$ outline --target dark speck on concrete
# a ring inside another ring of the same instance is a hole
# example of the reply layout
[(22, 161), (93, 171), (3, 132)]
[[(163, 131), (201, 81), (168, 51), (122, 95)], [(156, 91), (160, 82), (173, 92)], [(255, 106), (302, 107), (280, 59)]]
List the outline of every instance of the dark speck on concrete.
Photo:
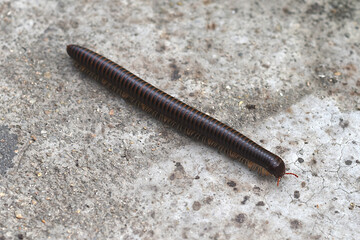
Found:
[(286, 14), (290, 14), (288, 15), (293, 14), (289, 9), (290, 8), (285, 7), (281, 10)]
[(245, 107), (249, 110), (253, 110), (256, 109), (256, 105), (251, 104), (247, 104)]
[(257, 186), (256, 185), (253, 189), (254, 193), (259, 194), (261, 192), (261, 188)]
[(197, 201), (195, 201), (192, 206), (193, 210), (196, 211), (200, 210), (201, 206), (201, 203)]
[(301, 221), (294, 219), (295, 220), (291, 220), (290, 223), (290, 228), (293, 229), (299, 229), (303, 226), (302, 225)]
[(298, 162), (301, 163), (305, 162), (304, 161), (304, 159), (302, 158), (298, 158)]
[(178, 171), (184, 173), (185, 172), (184, 167), (180, 164), (182, 163), (178, 162), (175, 164), (176, 168), (175, 171)]
[(294, 191), (294, 198), (298, 199), (300, 196), (300, 192), (298, 191)]
[(333, 8), (329, 10), (328, 16), (331, 20), (332, 19), (339, 21), (341, 21), (347, 19), (351, 19), (356, 9), (353, 5), (354, 4), (352, 3), (357, 1), (345, 0), (334, 0), (330, 1), (330, 6)]
[(237, 184), (233, 181), (229, 181), (228, 180), (227, 185), (231, 187), (235, 187), (236, 185)]
[(351, 160), (347, 160), (346, 159), (345, 164), (349, 166), (350, 164), (351, 166), (352, 162)]
[(245, 196), (242, 202), (241, 203), (242, 205), (246, 204), (246, 203), (249, 199), (250, 197), (249, 196)]
[(213, 201), (213, 197), (210, 197), (210, 196), (206, 198), (204, 202), (204, 203), (209, 204)]
[(260, 202), (256, 203), (256, 206), (265, 206), (265, 203), (262, 201), (258, 201)]
[(339, 125), (344, 129), (348, 127), (349, 125), (349, 121), (347, 120), (345, 120), (341, 118), (340, 119)]
[(241, 213), (239, 214), (235, 217), (235, 221), (238, 223), (240, 223), (240, 224), (245, 222), (246, 220), (246, 214)]
[(179, 79), (180, 77), (181, 79), (180, 71), (177, 65), (174, 62), (170, 64), (170, 66), (172, 69), (171, 80), (174, 81)]
[(8, 127), (3, 125), (1, 126), (0, 127), (0, 175), (4, 175), (8, 169), (13, 167), (14, 165), (13, 161), (12, 160), (16, 154), (15, 153), (16, 147), (18, 142), (17, 135), (13, 134), (10, 133)]
[(169, 178), (171, 181), (175, 179), (175, 174), (171, 174)]
[(315, 4), (311, 4), (306, 11), (306, 14), (322, 14), (324, 11), (324, 6), (317, 3), (313, 3)]

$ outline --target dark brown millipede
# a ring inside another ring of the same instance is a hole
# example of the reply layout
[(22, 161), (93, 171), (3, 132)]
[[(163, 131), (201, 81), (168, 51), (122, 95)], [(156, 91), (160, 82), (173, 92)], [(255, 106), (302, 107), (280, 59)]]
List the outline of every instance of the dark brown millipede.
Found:
[(103, 83), (119, 93), (124, 97), (136, 102), (142, 109), (159, 117), (164, 121), (178, 127), (184, 131), (189, 135), (193, 135), (203, 140), (210, 145), (214, 146), (227, 153), (230, 157), (239, 159), (245, 163), (252, 169), (258, 170), (261, 174), (268, 175), (274, 175), (277, 179), (277, 186), (282, 177), (286, 174), (297, 175), (293, 173), (286, 173), (284, 161), (278, 156), (265, 149), (232, 128), (184, 103), (146, 82), (112, 61), (86, 48), (75, 45), (67, 45), (67, 53), (86, 70), (96, 74)]

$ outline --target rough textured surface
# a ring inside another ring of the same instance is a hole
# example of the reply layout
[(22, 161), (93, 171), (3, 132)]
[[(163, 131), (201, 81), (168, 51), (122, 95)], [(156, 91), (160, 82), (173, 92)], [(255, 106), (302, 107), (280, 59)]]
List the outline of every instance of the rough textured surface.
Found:
[[(360, 56), (360, 2), (347, 0), (311, 1), (294, 0), (290, 1), (89, 1), (5, 1), (0, 3), (0, 239), (102, 239), (106, 238), (133, 239), (358, 239), (360, 232), (360, 80), (359, 76)], [(66, 55), (65, 48), (68, 43), (79, 44), (99, 52), (172, 95), (231, 125), (268, 149), (283, 157), (289, 170), (300, 175), (298, 179), (287, 175), (277, 188), (275, 179), (259, 176), (242, 165), (161, 123), (107, 90), (74, 67), (73, 61)]]

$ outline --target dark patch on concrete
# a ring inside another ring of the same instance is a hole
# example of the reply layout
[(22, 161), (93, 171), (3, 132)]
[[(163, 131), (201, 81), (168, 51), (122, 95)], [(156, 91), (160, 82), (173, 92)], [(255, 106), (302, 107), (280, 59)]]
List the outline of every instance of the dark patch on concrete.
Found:
[(262, 201), (258, 201), (260, 202), (256, 203), (256, 206), (265, 206), (265, 203)]
[(256, 105), (250, 104), (248, 104), (244, 106), (249, 110), (253, 110), (256, 109)]
[(237, 215), (236, 214), (235, 220), (234, 218), (235, 222), (236, 222), (240, 224), (244, 223), (246, 220), (246, 214), (242, 213), (241, 213)]
[(345, 164), (349, 166), (350, 164), (351, 166), (352, 162), (351, 160), (347, 160), (346, 159)]
[(294, 14), (288, 7), (284, 7), (282, 10), (284, 14), (285, 14), (289, 15)]
[(261, 191), (260, 187), (256, 186), (253, 188), (253, 192), (258, 195), (259, 195)]
[(13, 134), (10, 133), (8, 127), (3, 125), (0, 125), (0, 173), (1, 175), (5, 175), (6, 171), (10, 168), (14, 167), (14, 163), (12, 161), (16, 154), (15, 152), (18, 141), (17, 135)]
[(185, 228), (183, 229), (182, 238), (184, 239), (188, 239), (187, 232), (189, 232), (190, 229), (189, 228)]
[(264, 64), (261, 64), (261, 66), (267, 69), (271, 67), (270, 66), (269, 64), (262, 63)]
[(215, 30), (216, 28), (216, 24), (214, 23), (208, 23), (207, 25), (207, 29), (210, 30)]
[(279, 155), (285, 154), (284, 153), (289, 151), (291, 149), (280, 146), (276, 146), (276, 150)]
[(201, 206), (201, 203), (197, 201), (194, 201), (193, 206), (192, 204), (192, 208), (195, 212), (196, 211), (200, 210)]
[(182, 173), (185, 173), (184, 167), (182, 166), (180, 162), (178, 162), (175, 164), (176, 168), (175, 171), (178, 171)]
[(247, 201), (248, 201), (250, 197), (249, 196), (245, 196), (242, 202), (240, 203), (243, 205), (245, 205)]
[(175, 174), (173, 173), (169, 176), (169, 180), (171, 180), (171, 181), (175, 179)]
[(346, 0), (334, 0), (330, 2), (330, 4), (331, 8), (328, 14), (328, 16), (331, 20), (332, 19), (339, 21), (347, 19), (352, 19), (355, 11), (356, 10), (354, 6), (353, 5), (352, 1)]
[(212, 41), (208, 40), (205, 40), (207, 50), (208, 49), (209, 50), (212, 46)]
[(150, 230), (147, 232), (150, 237), (153, 237), (154, 235), (155, 234), (153, 230)]
[(298, 199), (299, 197), (300, 199), (300, 192), (298, 191), (294, 191), (294, 198)]
[(324, 6), (317, 3), (316, 3), (309, 5), (306, 11), (306, 14), (320, 14), (324, 13)]
[(302, 222), (298, 220), (294, 219), (295, 220), (291, 220), (290, 223), (290, 228), (293, 229), (298, 229), (302, 228)]
[(185, 175), (186, 173), (183, 166), (182, 166), (180, 162), (176, 162), (175, 165), (175, 169), (171, 175), (169, 176), (169, 180), (182, 179)]
[(209, 196), (210, 197), (207, 197), (204, 201), (205, 204), (209, 204), (213, 201), (213, 197)]
[(236, 183), (235, 182), (231, 180), (232, 181), (229, 181), (228, 180), (227, 185), (231, 187), (235, 187), (236, 185)]
[(345, 120), (341, 118), (338, 120), (340, 120), (339, 125), (344, 129), (348, 127), (349, 125), (349, 121), (347, 120)]
[(157, 43), (156, 46), (155, 50), (158, 52), (162, 52), (161, 53), (165, 52), (166, 48), (166, 46), (162, 43)]
[(302, 158), (298, 158), (298, 162), (301, 163), (305, 162), (304, 161), (304, 159)]
[(180, 71), (180, 70), (176, 64), (174, 63), (176, 62), (172, 62), (170, 65), (170, 68), (172, 68), (171, 79), (173, 81), (177, 80), (181, 78)]

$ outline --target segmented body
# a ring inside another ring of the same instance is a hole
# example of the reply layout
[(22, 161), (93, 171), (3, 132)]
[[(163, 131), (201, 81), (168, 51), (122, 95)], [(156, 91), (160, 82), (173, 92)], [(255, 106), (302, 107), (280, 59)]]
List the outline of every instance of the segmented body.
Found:
[(272, 174), (279, 180), (285, 173), (285, 165), (281, 158), (260, 146), (234, 129), (184, 103), (141, 79), (117, 64), (106, 58), (86, 48), (75, 45), (67, 45), (67, 53), (82, 66), (106, 80), (110, 85), (134, 99), (142, 105), (142, 107), (151, 112), (159, 114), (164, 119), (173, 124), (179, 126), (189, 134), (199, 136), (211, 145), (216, 146), (223, 150), (233, 157), (242, 159), (246, 163), (252, 168), (255, 168), (264, 174)]

